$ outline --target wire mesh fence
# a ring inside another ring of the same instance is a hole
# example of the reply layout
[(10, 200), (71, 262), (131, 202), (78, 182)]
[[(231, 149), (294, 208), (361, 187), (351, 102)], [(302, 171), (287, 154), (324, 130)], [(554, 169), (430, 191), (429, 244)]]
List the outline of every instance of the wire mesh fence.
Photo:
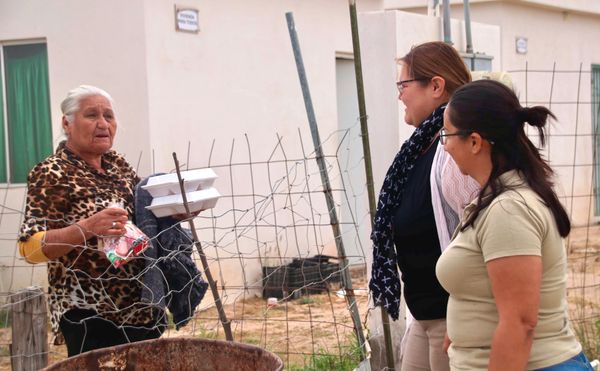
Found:
[[(244, 137), (241, 145), (233, 141), (227, 145), (213, 145), (209, 153), (203, 154), (219, 177), (215, 185), (222, 194), (217, 206), (200, 214), (194, 221), (199, 238), (213, 275), (218, 283), (219, 293), (236, 341), (259, 346), (279, 354), (289, 368), (301, 368), (323, 362), (329, 365), (360, 360), (361, 347), (356, 340), (356, 325), (353, 321), (353, 313), (362, 322), (367, 321), (366, 250), (363, 245), (365, 229), (360, 225), (369, 219), (366, 206), (355, 214), (364, 192), (361, 185), (356, 193), (346, 191), (350, 171), (360, 170), (362, 156), (339, 155), (354, 140), (360, 140), (355, 127), (348, 130), (338, 131), (329, 136), (322, 146), (332, 149), (333, 154), (325, 156), (333, 197), (339, 209), (341, 236), (334, 236), (319, 170), (313, 152), (306, 149), (301, 133), (287, 144), (284, 137), (275, 134), (272, 147), (264, 158), (254, 159), (252, 155), (255, 151), (248, 136)], [(10, 315), (13, 297), (18, 289), (31, 285), (44, 285), (45, 264), (29, 265), (20, 258), (15, 246), (15, 239), (24, 206), (25, 187), (9, 187), (2, 190), (4, 199), (20, 199), (22, 205), (13, 207), (5, 203), (3, 225), (7, 231), (2, 256), (4, 262), (0, 332), (0, 367), (10, 367)], [(162, 337), (193, 336), (218, 339), (226, 338), (211, 296), (207, 294), (186, 326), (181, 327), (168, 313), (168, 328)], [(66, 357), (65, 345), (57, 345), (50, 334), (49, 358), (51, 363)], [(344, 240), (346, 248), (345, 260), (337, 253), (336, 238)], [(351, 272), (352, 291), (342, 280), (343, 271)], [(226, 163), (211, 163), (213, 157), (230, 158)], [(225, 149), (229, 156), (215, 156), (215, 148)], [(149, 269), (161, 262), (148, 260), (145, 265)], [(193, 252), (194, 261), (201, 267), (198, 252)], [(350, 294), (355, 300), (352, 308), (348, 307)], [(258, 146), (265, 148), (263, 139)], [(297, 149), (293, 154), (288, 148)]]
[[(283, 136), (275, 134), (268, 147), (263, 137), (255, 142), (248, 135), (228, 143), (213, 144), (208, 153), (197, 154), (189, 150), (187, 156), (203, 156), (219, 177), (215, 184), (222, 195), (216, 207), (201, 213), (195, 220), (195, 226), (222, 299), (235, 341), (259, 346), (280, 355), (287, 369), (352, 369), (360, 361), (360, 349), (352, 316), (356, 312), (368, 339), (369, 300), (367, 286), (371, 248), (368, 237), (370, 227), (359, 120), (347, 130), (335, 131), (324, 140), (325, 161), (331, 182), (331, 190), (339, 217), (340, 237), (334, 235), (318, 166), (311, 146), (302, 134)], [(598, 96), (594, 96), (590, 70), (561, 70), (555, 66), (550, 69), (523, 69), (508, 71), (523, 105), (545, 105), (557, 115), (557, 121), (550, 127), (548, 142), (543, 152), (556, 172), (556, 188), (575, 226), (567, 241), (569, 262), (568, 293), (570, 316), (588, 355), (597, 359), (600, 347), (600, 227), (596, 224), (597, 206), (597, 167), (600, 162), (596, 159)], [(10, 369), (11, 317), (11, 298), (21, 288), (32, 285), (47, 285), (45, 264), (29, 265), (19, 257), (15, 244), (17, 229), (22, 220), (26, 189), (16, 184), (0, 189), (0, 278), (0, 368)], [(189, 336), (216, 339), (225, 338), (218, 314), (210, 295), (206, 295), (187, 325), (179, 328), (170, 315), (165, 337)], [(54, 339), (49, 335), (49, 359), (51, 363), (66, 358), (65, 345), (54, 345)], [(342, 265), (335, 238), (343, 239), (347, 263)], [(340, 275), (346, 270), (350, 271), (352, 290), (346, 290)], [(348, 294), (356, 298), (355, 307), (349, 307)], [(194, 251), (194, 261), (201, 267), (198, 256)]]

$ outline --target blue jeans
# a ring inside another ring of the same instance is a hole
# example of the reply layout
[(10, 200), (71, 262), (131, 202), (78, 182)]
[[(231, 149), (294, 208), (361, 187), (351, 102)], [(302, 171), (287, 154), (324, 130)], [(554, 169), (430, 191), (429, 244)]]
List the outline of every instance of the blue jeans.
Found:
[(537, 371), (574, 371), (579, 370), (594, 371), (589, 361), (583, 352), (582, 352), (577, 355), (559, 364), (543, 368), (536, 370)]

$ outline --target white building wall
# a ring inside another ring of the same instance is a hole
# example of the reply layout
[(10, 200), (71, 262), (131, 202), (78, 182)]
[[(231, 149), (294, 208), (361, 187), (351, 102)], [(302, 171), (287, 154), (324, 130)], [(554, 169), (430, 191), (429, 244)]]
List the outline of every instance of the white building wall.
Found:
[[(186, 148), (190, 140), (192, 149), (190, 167), (207, 166), (208, 152), (214, 138), (217, 146), (212, 161), (218, 163), (229, 161), (229, 149), (232, 139), (242, 140), (245, 132), (253, 143), (263, 143), (269, 146), (256, 149), (255, 157), (261, 158), (269, 154), (276, 139), (275, 132), (286, 138), (296, 138), (299, 127), (308, 135), (308, 125), (285, 16), (288, 11), (293, 12), (319, 128), (322, 135), (327, 135), (337, 128), (335, 76), (335, 52), (352, 52), (348, 6), (346, 1), (272, 1), (250, 2), (241, 0), (224, 2), (210, 1), (188, 1), (186, 5), (199, 9), (200, 33), (192, 34), (173, 32), (173, 2), (147, 1), (146, 16), (147, 58), (151, 136), (151, 146), (156, 154), (156, 169), (172, 169), (171, 151)], [(382, 1), (361, 1), (362, 10), (382, 9)]]

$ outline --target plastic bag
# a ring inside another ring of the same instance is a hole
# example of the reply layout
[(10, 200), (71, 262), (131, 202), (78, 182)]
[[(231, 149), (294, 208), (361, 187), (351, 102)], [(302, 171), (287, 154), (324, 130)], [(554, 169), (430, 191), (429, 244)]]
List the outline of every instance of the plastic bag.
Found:
[(133, 257), (137, 256), (147, 249), (149, 245), (149, 238), (136, 226), (132, 222), (128, 221), (125, 225), (125, 234), (119, 237), (108, 237), (102, 238), (102, 248), (108, 259), (115, 267), (119, 267)]
[[(149, 238), (136, 226), (129, 220), (124, 226), (125, 232), (122, 236), (116, 237), (104, 237), (100, 239), (99, 243), (101, 250), (103, 250), (111, 264), (116, 267), (121, 266), (134, 256), (137, 256), (147, 249), (149, 245)], [(115, 201), (113, 200), (108, 207), (119, 208), (124, 208), (122, 201)]]

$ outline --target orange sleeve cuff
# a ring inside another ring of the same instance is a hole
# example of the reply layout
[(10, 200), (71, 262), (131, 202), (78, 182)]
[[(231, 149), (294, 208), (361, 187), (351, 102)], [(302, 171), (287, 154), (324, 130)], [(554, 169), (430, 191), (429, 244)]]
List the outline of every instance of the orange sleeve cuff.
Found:
[(33, 264), (46, 262), (50, 260), (44, 253), (42, 249), (43, 244), (45, 237), (46, 231), (37, 232), (26, 241), (19, 241), (18, 244), (20, 255), (29, 263)]

